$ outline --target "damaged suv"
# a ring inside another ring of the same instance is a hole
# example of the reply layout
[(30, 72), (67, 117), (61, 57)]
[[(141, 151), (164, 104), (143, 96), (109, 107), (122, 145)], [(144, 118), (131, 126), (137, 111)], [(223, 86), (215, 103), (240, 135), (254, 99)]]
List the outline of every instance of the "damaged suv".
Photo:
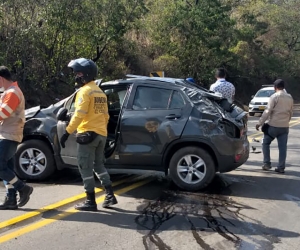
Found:
[[(212, 180), (216, 172), (227, 172), (235, 169), (241, 165), (249, 158), (249, 143), (247, 137), (247, 113), (218, 95), (198, 86), (194, 85), (182, 79), (131, 76), (125, 79), (101, 83), (100, 86), (107, 96), (110, 119), (108, 126), (108, 135), (105, 153), (107, 170), (112, 169), (124, 172), (134, 169), (162, 171), (169, 175), (175, 184), (184, 190), (198, 190), (208, 185)], [(66, 122), (74, 111), (75, 94), (43, 110), (38, 107), (27, 110), (27, 120), (25, 125), (23, 142), (19, 145), (16, 156), (16, 171), (21, 178), (41, 180), (46, 178), (58, 169), (77, 165), (75, 134), (70, 135), (65, 148), (60, 147), (59, 140), (66, 127)]]

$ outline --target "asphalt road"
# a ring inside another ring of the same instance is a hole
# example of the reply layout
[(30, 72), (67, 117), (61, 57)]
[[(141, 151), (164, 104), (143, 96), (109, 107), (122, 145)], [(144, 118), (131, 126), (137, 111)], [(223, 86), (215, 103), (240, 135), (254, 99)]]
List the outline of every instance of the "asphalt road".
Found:
[[(252, 150), (248, 162), (235, 171), (224, 174), (218, 174), (211, 185), (205, 191), (192, 193), (180, 191), (166, 178), (162, 174), (151, 173), (120, 175), (112, 175), (119, 204), (113, 209), (102, 209), (103, 193), (102, 189), (97, 189), (99, 212), (78, 212), (73, 209), (73, 205), (84, 197), (80, 176), (73, 170), (65, 170), (58, 173), (45, 183), (31, 183), (35, 188), (31, 200), (24, 208), (14, 211), (0, 211), (0, 250), (21, 249), (55, 250), (115, 249), (146, 250), (209, 249), (240, 249), (244, 250), (261, 249), (298, 249), (300, 241), (300, 194), (299, 190), (300, 176), (299, 161), (300, 117), (292, 118), (288, 148), (288, 155), (287, 166), (285, 175), (262, 171), (261, 134), (254, 130), (258, 117), (250, 117), (248, 125), (250, 141)], [(271, 156), (276, 167), (277, 154), (277, 143), (273, 142)], [(0, 186), (0, 196), (4, 196), (4, 188)]]

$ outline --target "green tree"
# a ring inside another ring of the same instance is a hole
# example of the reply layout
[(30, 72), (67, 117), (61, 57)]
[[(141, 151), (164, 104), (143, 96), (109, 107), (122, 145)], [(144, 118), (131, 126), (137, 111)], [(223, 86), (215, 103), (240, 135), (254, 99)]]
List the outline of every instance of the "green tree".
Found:
[(225, 65), (232, 60), (231, 53), (228, 49), (236, 42), (233, 40), (234, 28), (234, 21), (229, 18), (230, 6), (222, 3), (218, 0), (193, 2), (185, 1), (161, 0), (159, 1), (151, 2), (148, 6), (151, 10), (145, 20), (144, 24), (147, 29), (148, 38), (152, 47), (152, 53), (154, 61), (161, 61), (167, 58), (172, 58), (180, 63), (173, 64), (175, 68), (169, 70), (171, 76), (182, 77), (191, 76), (207, 84), (211, 78), (213, 69), (219, 66)]
[[(96, 55), (96, 48), (99, 47), (99, 53), (101, 56), (99, 62), (100, 74), (103, 74), (103, 64), (107, 59), (111, 62), (115, 59), (117, 53), (119, 41), (121, 41), (125, 33), (131, 28), (135, 21), (143, 14), (144, 8), (143, 2), (138, 0), (85, 0), (81, 1), (77, 0), (55, 0), (51, 1), (37, 0), (13, 0), (9, 1), (3, 1), (0, 6), (2, 15), (0, 18), (1, 44), (2, 63), (12, 67), (24, 89), (31, 90), (46, 89), (53, 85), (55, 90), (59, 90), (55, 86), (63, 80), (69, 82), (71, 78), (61, 78), (61, 72), (71, 59), (78, 57), (94, 58)], [(112, 68), (114, 63), (110, 63)]]

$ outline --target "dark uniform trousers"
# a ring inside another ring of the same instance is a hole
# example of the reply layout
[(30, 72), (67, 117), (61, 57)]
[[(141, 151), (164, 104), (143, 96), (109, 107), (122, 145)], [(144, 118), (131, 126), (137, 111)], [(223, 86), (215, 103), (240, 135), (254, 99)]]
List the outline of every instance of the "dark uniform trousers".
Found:
[(95, 139), (91, 143), (87, 144), (77, 144), (77, 156), (79, 171), (83, 180), (84, 187), (87, 192), (94, 192), (95, 187), (95, 183), (94, 172), (100, 181), (102, 186), (106, 186), (111, 185), (110, 177), (104, 165), (105, 159), (104, 152), (106, 141), (106, 137), (101, 135), (97, 135)]

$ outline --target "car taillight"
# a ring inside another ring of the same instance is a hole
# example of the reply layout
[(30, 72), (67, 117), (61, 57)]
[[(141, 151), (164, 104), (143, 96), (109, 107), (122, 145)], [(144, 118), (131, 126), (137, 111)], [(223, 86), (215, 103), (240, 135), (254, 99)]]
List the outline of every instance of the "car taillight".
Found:
[(241, 158), (242, 154), (238, 154), (236, 155), (235, 156), (235, 162), (239, 162), (239, 161)]
[(241, 139), (244, 133), (245, 129), (241, 129), (240, 132), (240, 137)]

